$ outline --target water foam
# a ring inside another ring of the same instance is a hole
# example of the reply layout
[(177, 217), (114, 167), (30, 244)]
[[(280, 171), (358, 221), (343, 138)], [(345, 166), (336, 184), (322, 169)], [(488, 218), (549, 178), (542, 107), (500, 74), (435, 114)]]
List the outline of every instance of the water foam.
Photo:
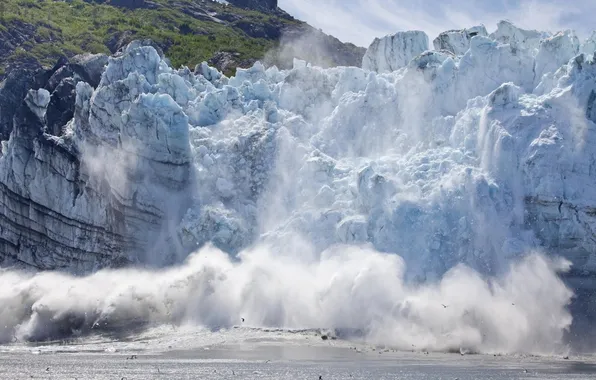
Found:
[(536, 253), (512, 264), (505, 275), (493, 278), (482, 277), (467, 266), (456, 266), (438, 282), (415, 286), (404, 281), (405, 263), (398, 255), (377, 253), (369, 247), (337, 246), (322, 253), (320, 258), (308, 260), (280, 254), (262, 246), (241, 253), (237, 261), (215, 248), (207, 247), (195, 253), (180, 267), (155, 271), (145, 271), (136, 269), (104, 270), (83, 278), (51, 272), (32, 274), (3, 270), (0, 274), (0, 301), (3, 307), (0, 313), (0, 342), (56, 339), (122, 329), (131, 331), (146, 324), (190, 324), (219, 329), (241, 324), (242, 317), (249, 326), (305, 329), (324, 328), (360, 331), (367, 342), (403, 349), (442, 350), (458, 350), (462, 348), (478, 352), (535, 352), (553, 354), (562, 348), (563, 333), (572, 321), (566, 306), (572, 295), (556, 274), (568, 268), (568, 263), (550, 260)]

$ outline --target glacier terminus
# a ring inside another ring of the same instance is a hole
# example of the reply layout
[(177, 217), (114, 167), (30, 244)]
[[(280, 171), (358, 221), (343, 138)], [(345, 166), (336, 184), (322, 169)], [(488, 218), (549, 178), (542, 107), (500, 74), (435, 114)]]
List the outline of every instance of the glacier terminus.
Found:
[(193, 68), (172, 68), (164, 54), (146, 41), (135, 41), (113, 56), (83, 55), (57, 64), (52, 70), (12, 72), (0, 86), (0, 98), (13, 99), (0, 107), (2, 144), (0, 159), (0, 291), (0, 343), (53, 339), (129, 323), (168, 324), (194, 323), (203, 326), (232, 327), (241, 315), (258, 328), (347, 328), (372, 342), (405, 349), (458, 350), (462, 347), (478, 353), (558, 352), (595, 322), (596, 311), (589, 306), (596, 281), (596, 34), (582, 42), (572, 30), (550, 33), (523, 29), (503, 20), (492, 33), (484, 25), (444, 32), (432, 41), (423, 31), (406, 31), (374, 40), (359, 67), (321, 68), (297, 59), (288, 71), (258, 63), (229, 77), (204, 63)]

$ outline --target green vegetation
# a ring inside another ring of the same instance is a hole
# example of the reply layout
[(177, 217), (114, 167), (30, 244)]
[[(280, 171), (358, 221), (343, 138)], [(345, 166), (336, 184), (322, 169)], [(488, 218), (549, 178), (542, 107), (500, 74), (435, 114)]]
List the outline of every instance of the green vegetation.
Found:
[(193, 66), (212, 57), (216, 53), (222, 51), (237, 53), (238, 61), (259, 59), (277, 43), (274, 39), (248, 37), (241, 29), (209, 19), (208, 15), (200, 16), (184, 10), (202, 8), (206, 8), (215, 13), (231, 13), (242, 17), (242, 21), (254, 24), (271, 24), (284, 25), (297, 23), (297, 21), (258, 12), (229, 7), (207, 0), (154, 0), (159, 6), (155, 9), (137, 9), (131, 10), (106, 4), (88, 3), (81, 0), (1, 0), (0, 15), (0, 38), (12, 28), (17, 28), (23, 35), (27, 32), (21, 27), (22, 23), (31, 24), (33, 32), (23, 42), (6, 57), (0, 57), (0, 67), (4, 68), (7, 62), (29, 57), (33, 57), (44, 65), (52, 66), (61, 55), (70, 56), (85, 52), (110, 54), (108, 46), (118, 40), (124, 33), (128, 33), (130, 39), (150, 38), (162, 47), (175, 67), (182, 65)]

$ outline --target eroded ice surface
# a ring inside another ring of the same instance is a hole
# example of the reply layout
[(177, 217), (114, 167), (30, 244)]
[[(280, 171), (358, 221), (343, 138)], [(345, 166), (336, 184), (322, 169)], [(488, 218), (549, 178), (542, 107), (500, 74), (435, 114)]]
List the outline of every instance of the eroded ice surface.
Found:
[[(20, 296), (33, 292), (41, 298), (5, 296), (21, 314), (6, 313), (5, 338), (16, 332), (26, 339), (59, 333), (60, 327), (43, 323), (83, 314), (81, 326), (123, 317), (162, 323), (188, 319), (207, 326), (229, 325), (245, 313), (260, 326), (343, 326), (367, 329), (375, 339), (405, 347), (422, 340), (425, 346), (443, 350), (459, 346), (510, 351), (533, 350), (544, 342), (559, 342), (571, 321), (565, 308), (571, 294), (554, 274), (566, 266), (534, 257), (520, 262), (516, 259), (536, 248), (564, 255), (584, 274), (596, 271), (594, 229), (596, 225), (595, 158), (596, 72), (593, 37), (581, 45), (571, 30), (552, 35), (520, 29), (503, 21), (490, 36), (481, 27), (446, 35), (450, 50), (428, 51), (428, 38), (423, 32), (405, 32), (374, 41), (364, 60), (364, 68), (348, 67), (321, 69), (296, 60), (292, 70), (267, 69), (259, 63), (229, 79), (204, 63), (195, 69), (172, 69), (152, 47), (133, 44), (119, 57), (111, 58), (97, 88), (78, 83), (75, 116), (59, 142), (88, 153), (90, 143), (97, 155), (80, 157), (89, 169), (89, 188), (107, 186), (117, 201), (141, 213), (127, 221), (147, 235), (141, 218), (165, 215), (180, 244), (171, 244), (182, 255), (210, 243), (230, 254), (240, 253), (237, 263), (210, 248), (198, 252), (186, 265), (165, 274), (105, 272), (81, 282), (93, 290), (98, 279), (108, 278), (97, 299), (74, 305), (46, 297), (45, 279), (3, 273)], [(52, 189), (45, 186), (40, 171), (29, 170), (24, 178), (5, 176), (3, 180), (42, 202)], [(72, 200), (72, 194), (60, 191), (53, 199), (76, 216), (103, 208), (86, 195)], [(18, 139), (11, 139), (3, 149), (2, 164), (23, 173), (23, 162), (15, 155)], [(31, 112), (42, 120), (48, 95), (42, 90), (28, 93)], [(337, 251), (336, 245), (370, 245), (375, 251), (348, 249)], [(87, 218), (102, 226), (104, 214), (91, 212)], [(457, 306), (440, 315), (442, 298)], [(410, 289), (411, 281), (427, 282), (430, 288)], [(502, 282), (488, 282), (477, 273), (498, 276)], [(518, 323), (519, 331), (512, 331), (505, 314)], [(548, 311), (553, 318), (530, 324)], [(59, 277), (66, 286), (79, 280)], [(413, 335), (386, 334), (406, 329)], [(149, 285), (137, 295), (136, 283)], [(466, 267), (444, 274), (462, 262)], [(180, 201), (169, 203), (172, 190)], [(490, 319), (491, 326), (477, 324)]]
[[(572, 250), (579, 265), (591, 263), (594, 198), (591, 168), (594, 164), (592, 111), (595, 67), (591, 56), (579, 55), (578, 39), (569, 31), (550, 36), (523, 30), (501, 23), (491, 39), (481, 33), (472, 37), (469, 48), (461, 57), (431, 50), (415, 57), (399, 70), (383, 74), (356, 68), (339, 68), (324, 70), (297, 62), (293, 70), (283, 72), (258, 66), (240, 71), (225, 86), (221, 81), (187, 105), (187, 114), (211, 115), (208, 119), (190, 116), (191, 145), (198, 175), (198, 205), (190, 210), (179, 230), (188, 242), (201, 243), (211, 238), (225, 250), (239, 250), (247, 237), (263, 235), (268, 239), (283, 242), (298, 231), (321, 250), (335, 243), (372, 243), (377, 250), (400, 253), (412, 267), (411, 276), (438, 276), (457, 262), (465, 262), (482, 271), (494, 272), (512, 257), (539, 243)], [(384, 63), (387, 55), (374, 44), (366, 55)], [(418, 43), (401, 49), (411, 55)], [(416, 32), (411, 37), (424, 42), (425, 37)], [(383, 43), (395, 45), (395, 35)], [(382, 73), (387, 63), (375, 64)]]

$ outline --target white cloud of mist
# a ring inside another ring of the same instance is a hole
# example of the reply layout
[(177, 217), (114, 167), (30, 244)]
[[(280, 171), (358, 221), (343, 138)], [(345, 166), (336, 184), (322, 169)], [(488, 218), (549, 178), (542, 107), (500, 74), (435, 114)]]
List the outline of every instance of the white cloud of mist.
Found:
[(240, 253), (240, 261), (233, 261), (224, 253), (209, 246), (194, 254), (180, 267), (154, 271), (132, 269), (104, 270), (85, 277), (78, 277), (52, 272), (29, 274), (6, 270), (0, 271), (0, 305), (0, 342), (48, 339), (88, 332), (93, 328), (110, 330), (138, 326), (140, 322), (188, 324), (217, 328), (240, 324), (240, 319), (245, 318), (247, 325), (259, 327), (308, 328), (341, 328), (362, 330), (369, 342), (404, 349), (455, 350), (462, 348), (482, 352), (529, 352), (550, 354), (565, 348), (561, 345), (564, 332), (571, 324), (571, 317), (566, 307), (572, 295), (556, 274), (569, 268), (567, 262), (551, 260), (535, 253), (512, 265), (507, 273), (498, 278), (484, 278), (465, 266), (454, 267), (438, 283), (413, 286), (404, 282), (405, 264), (399, 256), (379, 253), (365, 247), (336, 246), (322, 253), (320, 259), (313, 259), (311, 255), (282, 255), (262, 246)]
[(549, 31), (555, 31), (569, 28), (574, 29), (583, 37), (587, 37), (593, 27), (588, 15), (596, 12), (596, 3), (586, 0), (571, 2), (556, 0), (541, 0), (521, 1), (503, 0), (495, 2), (486, 0), (442, 1), (408, 1), (404, 2), (395, 0), (350, 0), (346, 1), (334, 0), (279, 0), (280, 7), (296, 17), (306, 21), (339, 39), (367, 47), (374, 38), (405, 30), (424, 30), (432, 40), (440, 33), (446, 30), (463, 28), (483, 23), (489, 31), (496, 29), (496, 24), (499, 20), (508, 19), (521, 27)]

